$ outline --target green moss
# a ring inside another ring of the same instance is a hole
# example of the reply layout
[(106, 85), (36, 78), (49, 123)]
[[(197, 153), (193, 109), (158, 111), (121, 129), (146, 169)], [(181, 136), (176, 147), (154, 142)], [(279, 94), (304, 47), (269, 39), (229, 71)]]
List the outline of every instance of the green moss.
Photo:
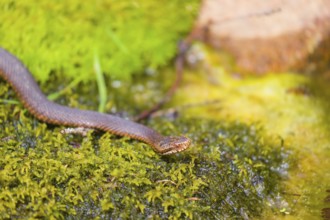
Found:
[(266, 202), (275, 197), (279, 190), (279, 181), (286, 172), (288, 152), (282, 149), (283, 143), (274, 146), (259, 138), (260, 129), (253, 126), (249, 127), (243, 124), (231, 124), (198, 119), (184, 119), (171, 123), (163, 119), (153, 120), (150, 125), (163, 133), (186, 133), (193, 139), (194, 145), (188, 152), (168, 157), (160, 157), (148, 146), (139, 142), (102, 133), (89, 133), (87, 137), (80, 137), (60, 134), (60, 127), (53, 127), (37, 121), (18, 105), (0, 105), (1, 132), (0, 137), (0, 200), (0, 218), (39, 218), (46, 217), (59, 219), (116, 218), (147, 218), (147, 217), (176, 219), (181, 218), (199, 218), (203, 217), (216, 218), (230, 217), (241, 218), (259, 216), (265, 207)]
[(37, 79), (44, 82), (49, 78), (50, 74), (65, 75), (66, 78), (74, 78), (81, 77), (85, 80), (95, 80), (94, 65), (94, 56), (99, 57), (101, 66), (106, 75), (116, 78), (128, 78), (133, 73), (140, 73), (147, 67), (155, 68), (163, 65), (176, 54), (176, 42), (188, 32), (197, 11), (198, 1), (155, 1), (145, 0), (137, 2), (131, 1), (106, 0), (102, 1), (85, 1), (73, 0), (60, 2), (56, 1), (40, 1), (36, 0), (20, 1), (5, 0), (0, 2), (0, 45), (14, 53), (26, 64)]

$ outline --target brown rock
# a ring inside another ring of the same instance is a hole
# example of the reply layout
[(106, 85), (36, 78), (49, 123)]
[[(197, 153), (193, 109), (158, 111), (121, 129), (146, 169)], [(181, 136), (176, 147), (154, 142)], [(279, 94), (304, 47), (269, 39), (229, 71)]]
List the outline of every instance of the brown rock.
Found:
[(315, 69), (315, 66), (327, 64), (330, 59), (330, 0), (238, 0), (234, 1), (230, 0), (204, 0), (193, 34), (204, 35), (204, 40), (215, 48), (223, 49), (233, 54), (235, 58), (240, 71), (244, 72), (261, 73), (272, 71), (281, 71), (301, 69), (302, 68), (306, 70)]

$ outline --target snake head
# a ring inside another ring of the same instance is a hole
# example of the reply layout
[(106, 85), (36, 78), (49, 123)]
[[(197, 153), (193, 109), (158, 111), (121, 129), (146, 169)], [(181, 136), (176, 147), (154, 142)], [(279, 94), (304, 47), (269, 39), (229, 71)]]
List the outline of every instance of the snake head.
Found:
[(169, 136), (160, 141), (159, 146), (159, 154), (164, 155), (174, 154), (175, 153), (180, 152), (186, 149), (190, 146), (191, 142), (192, 141), (188, 138), (184, 136)]

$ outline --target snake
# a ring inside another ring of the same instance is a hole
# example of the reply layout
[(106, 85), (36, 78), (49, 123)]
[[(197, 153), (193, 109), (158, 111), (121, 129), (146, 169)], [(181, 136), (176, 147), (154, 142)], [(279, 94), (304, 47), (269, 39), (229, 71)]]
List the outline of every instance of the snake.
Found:
[(180, 152), (189, 148), (191, 141), (188, 137), (182, 135), (176, 136), (165, 136), (153, 129), (142, 124), (113, 115), (89, 110), (83, 110), (62, 105), (52, 101), (48, 100), (39, 87), (37, 83), (28, 69), (17, 57), (5, 49), (0, 47), (0, 76), (11, 86), (26, 109), (36, 118), (41, 121), (51, 124), (75, 127), (79, 127), (95, 129), (121, 136), (127, 137), (141, 141), (151, 146), (155, 152), (161, 155), (168, 155)]

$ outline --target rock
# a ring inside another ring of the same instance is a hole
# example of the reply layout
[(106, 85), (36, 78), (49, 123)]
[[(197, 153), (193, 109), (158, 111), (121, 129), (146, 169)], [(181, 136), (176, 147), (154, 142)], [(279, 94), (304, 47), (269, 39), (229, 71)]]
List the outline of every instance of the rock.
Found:
[(255, 73), (260, 74), (271, 71), (303, 70), (308, 71), (314, 70), (318, 67), (328, 65), (330, 58), (330, 0), (288, 0), (284, 1), (280, 0), (238, 0), (234, 1), (228, 0), (204, 0), (200, 13), (193, 31), (193, 35), (203, 36), (204, 40), (213, 47), (227, 51), (235, 57), (240, 72)]

